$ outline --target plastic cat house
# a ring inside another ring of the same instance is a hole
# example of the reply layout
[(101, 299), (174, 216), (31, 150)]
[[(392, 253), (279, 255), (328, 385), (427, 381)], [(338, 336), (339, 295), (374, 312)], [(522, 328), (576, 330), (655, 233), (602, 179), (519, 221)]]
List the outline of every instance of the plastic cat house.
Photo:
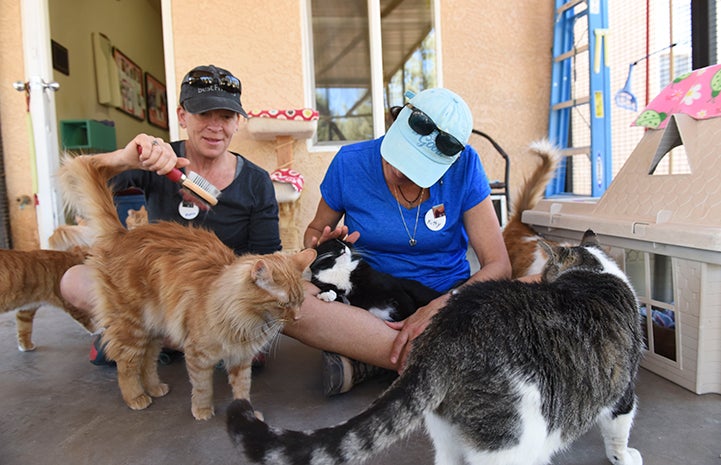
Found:
[[(523, 212), (523, 221), (550, 239), (577, 242), (587, 228), (593, 229), (626, 271), (638, 294), (647, 346), (642, 366), (696, 393), (721, 393), (721, 95), (721, 64), (692, 72), (675, 80), (640, 114), (635, 124), (649, 128), (603, 196), (596, 202), (579, 200), (545, 199), (534, 209)], [(679, 163), (673, 157), (686, 159), (686, 168), (675, 172), (669, 168)]]

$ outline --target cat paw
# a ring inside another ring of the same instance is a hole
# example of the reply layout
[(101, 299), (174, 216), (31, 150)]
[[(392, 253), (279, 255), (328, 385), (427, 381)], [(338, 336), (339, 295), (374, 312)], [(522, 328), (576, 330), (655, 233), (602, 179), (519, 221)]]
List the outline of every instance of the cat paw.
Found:
[(214, 411), (213, 407), (199, 407), (193, 406), (191, 410), (193, 415), (196, 420), (208, 420), (214, 416)]
[(28, 352), (36, 350), (37, 346), (35, 344), (31, 343), (29, 345), (25, 344), (19, 344), (18, 347), (19, 351), (24, 352)]
[(255, 410), (254, 409), (253, 413), (256, 419), (257, 418), (259, 420), (264, 422), (264, 416), (261, 411)]
[(607, 453), (607, 457), (610, 462), (615, 465), (643, 465), (643, 460), (641, 455), (638, 450), (631, 448), (627, 448), (623, 453)]
[(322, 292), (318, 294), (317, 295), (318, 298), (326, 302), (331, 302), (336, 300), (337, 296), (336, 292), (332, 290)]
[(643, 460), (641, 455), (639, 451), (635, 449), (631, 448), (628, 448), (628, 454), (631, 460), (629, 465), (643, 465)]
[(143, 395), (138, 396), (133, 399), (125, 399), (126, 404), (133, 410), (141, 410), (147, 408), (152, 402), (152, 398), (146, 394), (141, 394)]
[(148, 388), (148, 394), (152, 397), (162, 397), (169, 393), (169, 385), (165, 383), (160, 383), (155, 386)]

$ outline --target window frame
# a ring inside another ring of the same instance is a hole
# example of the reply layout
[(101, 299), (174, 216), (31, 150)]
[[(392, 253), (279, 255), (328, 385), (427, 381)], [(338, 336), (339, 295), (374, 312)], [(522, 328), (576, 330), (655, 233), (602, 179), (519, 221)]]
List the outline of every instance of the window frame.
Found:
[[(385, 113), (381, 24), (381, 7), (380, 0), (366, 0), (369, 19), (369, 30), (371, 81), (371, 91), (373, 118), (373, 138), (377, 138), (385, 134)], [(302, 23), (303, 70), (304, 74), (305, 101), (307, 107), (316, 109), (315, 98), (316, 87), (314, 65), (311, 0), (300, 0)], [(440, 17), (441, 15), (440, 0), (431, 0), (432, 21), (435, 33), (436, 77), (438, 87), (443, 87), (441, 25)], [(316, 134), (307, 141), (309, 152), (321, 152), (338, 151), (342, 146), (358, 141), (334, 141), (318, 143)]]

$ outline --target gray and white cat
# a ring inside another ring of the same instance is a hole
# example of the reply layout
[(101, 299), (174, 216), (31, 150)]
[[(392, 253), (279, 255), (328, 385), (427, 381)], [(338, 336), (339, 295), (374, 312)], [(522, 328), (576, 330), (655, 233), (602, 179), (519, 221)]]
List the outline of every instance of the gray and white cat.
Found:
[(553, 456), (598, 423), (608, 459), (615, 465), (642, 465), (641, 453), (627, 445), (636, 406), (634, 384), (643, 347), (636, 296), (629, 282), (617, 265), (602, 252), (592, 231), (587, 231), (579, 247), (549, 247), (549, 260), (540, 283), (509, 281), (486, 282), (465, 286), (432, 321), (415, 343), (403, 374), (365, 411), (338, 426), (305, 432), (288, 431), (271, 427), (257, 419), (248, 400), (234, 400), (228, 411), (228, 433), (251, 461), (266, 464), (358, 464), (420, 427), (423, 420), (435, 446), (435, 464), (547, 465)]

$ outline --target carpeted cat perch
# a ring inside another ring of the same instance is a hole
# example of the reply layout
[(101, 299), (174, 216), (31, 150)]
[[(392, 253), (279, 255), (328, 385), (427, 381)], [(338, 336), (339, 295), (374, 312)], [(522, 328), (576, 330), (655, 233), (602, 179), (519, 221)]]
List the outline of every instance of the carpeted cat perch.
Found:
[(317, 128), (318, 114), (317, 110), (306, 109), (248, 111), (248, 131), (255, 140), (275, 140), (275, 146), (277, 167), (270, 175), (273, 182), (280, 211), (280, 232), (284, 250), (294, 251), (302, 248), (302, 242), (299, 229), (296, 223), (297, 212), (300, 206), (299, 200), (304, 184), (303, 176), (292, 168), (295, 141), (312, 138)]

